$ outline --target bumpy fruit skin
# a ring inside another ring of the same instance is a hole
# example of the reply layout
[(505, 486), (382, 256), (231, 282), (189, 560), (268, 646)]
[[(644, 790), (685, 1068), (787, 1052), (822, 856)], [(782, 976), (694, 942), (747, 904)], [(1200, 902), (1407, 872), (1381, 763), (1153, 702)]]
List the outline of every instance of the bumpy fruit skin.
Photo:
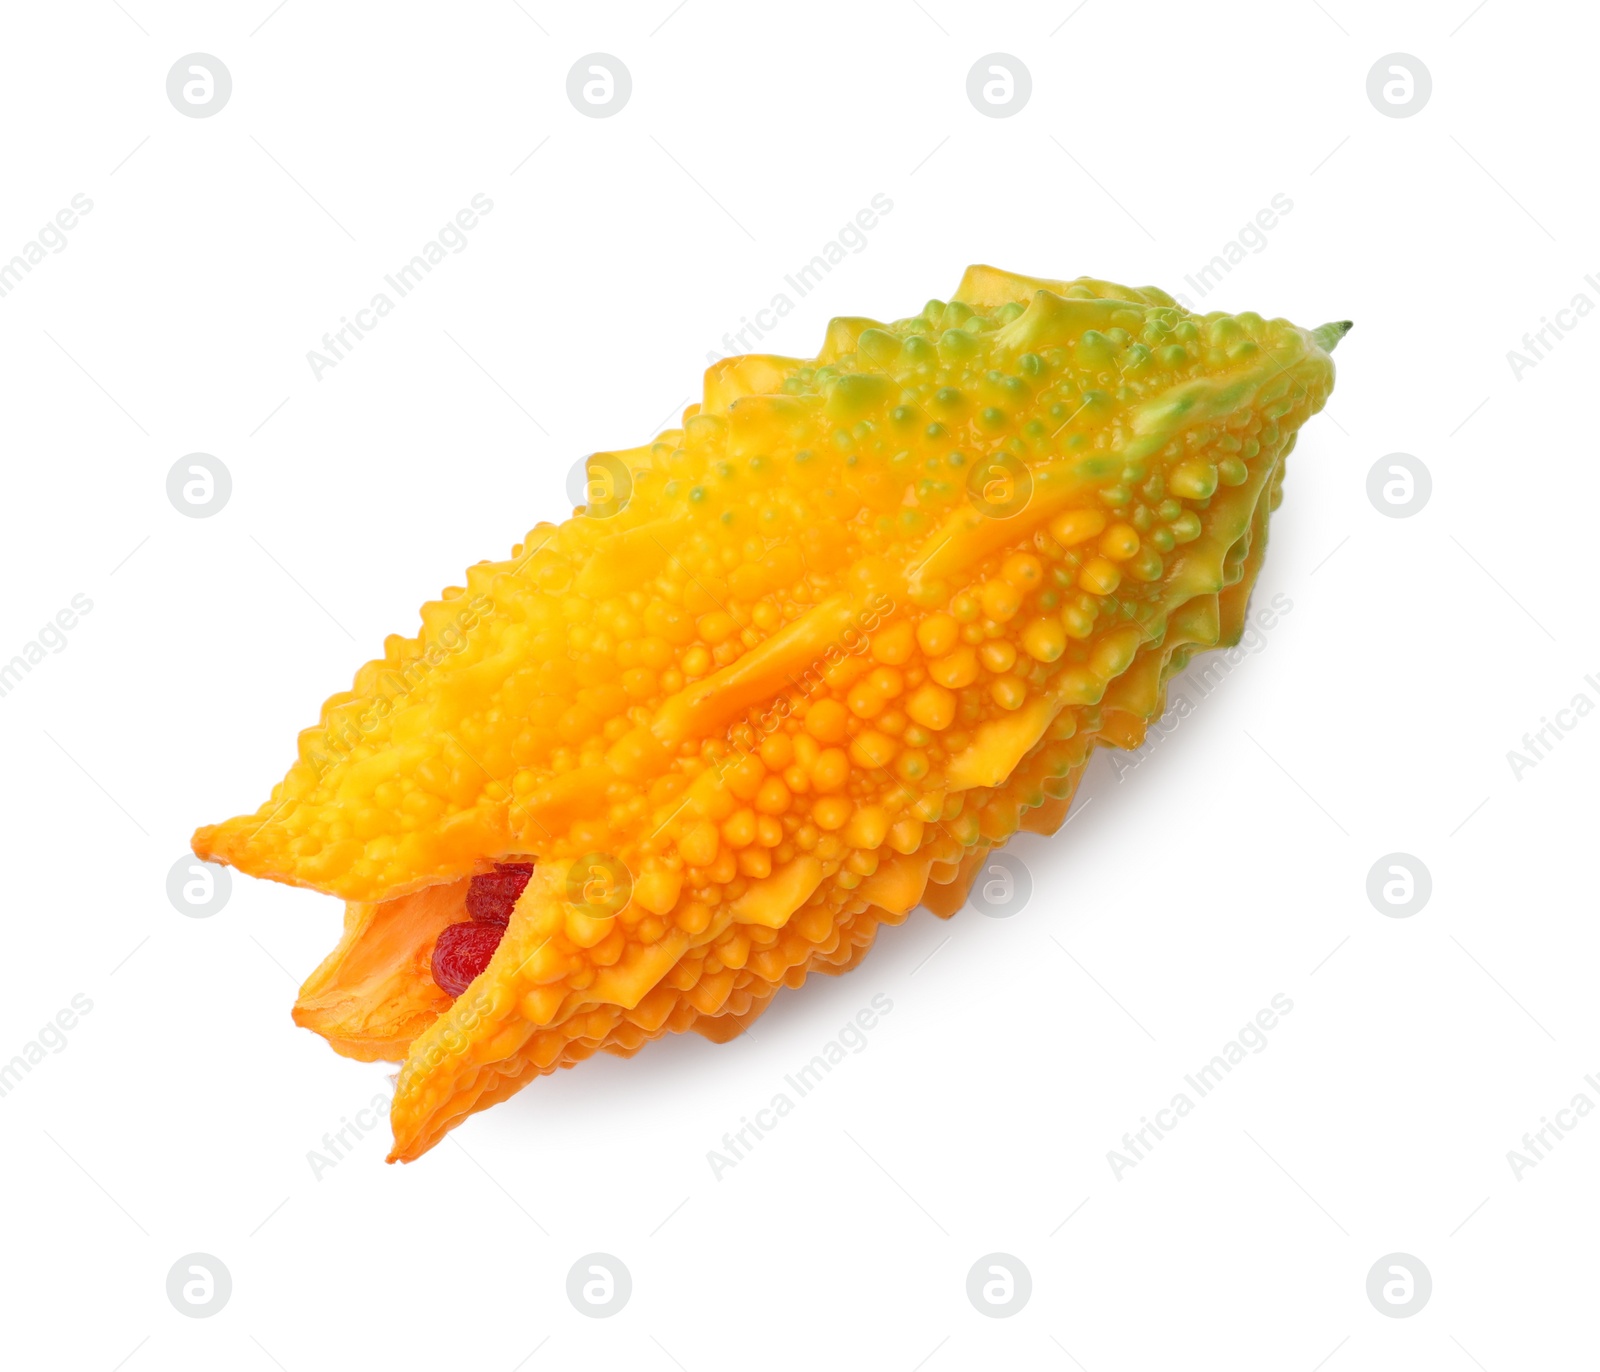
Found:
[[(1312, 332), (1253, 314), (1191, 316), (1162, 291), (1093, 281), (1049, 282), (974, 266), (951, 299), (891, 324), (836, 318), (816, 359), (735, 356), (708, 370), (703, 401), (651, 444), (590, 459), (591, 502), (560, 525), (539, 524), (505, 561), (480, 563), (424, 610), (416, 638), (393, 637), (299, 739), (299, 758), (261, 810), (196, 832), (197, 855), (347, 899), (346, 938), (304, 988), (295, 1016), (351, 1056), (405, 1058), (393, 1104), (394, 1159), (415, 1159), (467, 1115), (599, 1050), (627, 1056), (669, 1029), (725, 1040), (743, 1031), (781, 986), (854, 967), (883, 923), (899, 923), (919, 903), (952, 915), (988, 851), (1020, 829), (1054, 832), (1095, 745), (1135, 747), (1163, 708), (1165, 682), (1198, 650), (1237, 641), (1296, 430), (1329, 396), (1339, 324)], [(465, 913), (468, 879), (509, 861), (536, 864), (488, 968), (453, 1002), (427, 973), (432, 941)]]

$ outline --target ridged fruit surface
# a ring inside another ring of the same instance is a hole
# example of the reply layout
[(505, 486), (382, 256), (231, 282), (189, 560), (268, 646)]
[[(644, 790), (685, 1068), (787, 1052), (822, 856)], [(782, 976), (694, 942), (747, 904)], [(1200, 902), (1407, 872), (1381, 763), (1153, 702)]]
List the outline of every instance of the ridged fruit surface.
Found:
[(392, 1112), (395, 1160), (418, 1157), (464, 1117), (597, 1050), (628, 1056), (663, 1032), (694, 1029), (720, 1042), (742, 1031), (781, 987), (855, 966), (882, 923), (897, 923), (919, 904), (952, 915), (987, 852), (1019, 830), (1054, 831), (1094, 746), (1136, 747), (1163, 707), (1165, 681), (1196, 651), (1237, 641), (1296, 430), (1327, 401), (1341, 324), (1310, 331), (1252, 314), (1192, 316), (1157, 289), (1039, 280), (974, 266), (951, 299), (893, 323), (836, 318), (816, 359), (735, 356), (707, 371), (703, 401), (648, 445), (590, 458), (590, 503), (561, 524), (539, 524), (505, 560), (480, 563), (424, 610), (416, 637), (393, 637), (299, 739), (299, 758), (260, 810), (196, 832), (196, 854), (349, 901), (344, 940), (303, 989), (295, 1017), (351, 1057), (404, 1059)]

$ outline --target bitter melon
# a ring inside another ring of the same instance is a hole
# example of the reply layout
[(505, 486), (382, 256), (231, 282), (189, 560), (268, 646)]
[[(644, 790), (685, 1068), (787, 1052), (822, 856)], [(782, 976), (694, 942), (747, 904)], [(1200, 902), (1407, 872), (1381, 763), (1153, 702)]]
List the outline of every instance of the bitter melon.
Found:
[(197, 855), (346, 899), (345, 937), (302, 989), (295, 1016), (353, 1058), (404, 1060), (392, 1106), (393, 1160), (414, 1160), (465, 1117), (598, 1050), (628, 1056), (663, 1032), (693, 1029), (720, 1043), (743, 1031), (783, 986), (854, 967), (883, 923), (900, 923), (918, 903), (951, 916), (987, 853), (1018, 830), (1055, 831), (1094, 746), (1136, 747), (1163, 707), (1164, 683), (1197, 650), (1237, 641), (1296, 431), (1328, 398), (1341, 323), (1310, 331), (1256, 315), (1190, 314), (1162, 291), (1086, 279), (1056, 283), (974, 266), (951, 299), (893, 323), (835, 318), (816, 359), (739, 355), (713, 365), (681, 425), (642, 447), (589, 458), (590, 499), (562, 524), (539, 524), (506, 560), (481, 562), (424, 609), (416, 638), (393, 637), (299, 739), (299, 758), (259, 811), (196, 831)]

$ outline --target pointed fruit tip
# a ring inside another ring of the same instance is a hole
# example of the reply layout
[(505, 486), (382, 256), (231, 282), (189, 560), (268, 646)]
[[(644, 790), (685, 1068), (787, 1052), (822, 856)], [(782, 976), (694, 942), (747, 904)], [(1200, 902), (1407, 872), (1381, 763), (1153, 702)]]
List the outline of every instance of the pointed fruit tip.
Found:
[(1353, 321), (1347, 320), (1327, 323), (1312, 331), (1313, 340), (1326, 352), (1332, 352), (1338, 343), (1353, 326)]

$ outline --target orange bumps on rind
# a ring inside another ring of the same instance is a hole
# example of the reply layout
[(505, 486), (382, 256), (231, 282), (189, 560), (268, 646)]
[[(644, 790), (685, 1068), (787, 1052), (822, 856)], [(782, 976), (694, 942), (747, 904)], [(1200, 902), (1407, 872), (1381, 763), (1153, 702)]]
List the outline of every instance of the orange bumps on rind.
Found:
[(1347, 325), (1310, 331), (1255, 315), (1190, 314), (1162, 291), (1091, 280), (1047, 281), (974, 266), (952, 296), (900, 321), (834, 320), (815, 359), (747, 355), (715, 363), (682, 423), (641, 446), (590, 457), (591, 500), (560, 523), (539, 523), (502, 559), (477, 563), (325, 705), (284, 778), (258, 810), (195, 832), (198, 856), (346, 900), (344, 938), (301, 990), (294, 1017), (350, 1057), (402, 1062), (392, 1109), (393, 1160), (414, 1160), (468, 1115), (598, 1051), (629, 1057), (651, 1038), (691, 1029), (718, 1043), (744, 1032), (782, 987), (856, 966), (883, 925), (899, 923), (919, 903), (946, 917), (961, 907), (988, 854), (1018, 830), (1055, 831), (1095, 746), (1136, 747), (1164, 706), (1164, 684), (1197, 651), (1238, 640), (1290, 447), (1334, 384), (1329, 351)]

